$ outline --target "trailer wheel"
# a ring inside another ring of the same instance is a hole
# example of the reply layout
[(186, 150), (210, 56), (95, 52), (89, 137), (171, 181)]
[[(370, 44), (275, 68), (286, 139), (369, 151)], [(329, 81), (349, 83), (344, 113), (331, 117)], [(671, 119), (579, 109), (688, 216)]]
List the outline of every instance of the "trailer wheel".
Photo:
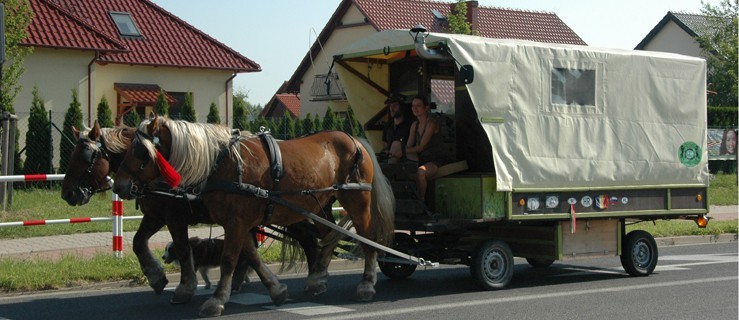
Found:
[(632, 276), (647, 276), (653, 272), (658, 262), (658, 249), (655, 240), (651, 234), (642, 230), (634, 230), (626, 235), (622, 243), (622, 252), (620, 259), (623, 267), (626, 272)]
[(551, 259), (535, 258), (526, 258), (526, 260), (532, 267), (537, 268), (545, 268), (551, 266), (554, 262), (555, 261)]
[[(410, 276), (416, 269), (418, 265), (412, 264), (408, 264), (388, 262), (378, 262), (379, 267), (382, 273), (388, 277), (392, 279), (404, 279)], [(403, 233), (395, 233), (393, 247), (397, 248), (404, 245), (410, 244), (414, 242), (410, 235)]]
[(512, 251), (506, 243), (498, 240), (490, 240), (483, 243), (480, 247), (475, 258), (474, 266), (471, 266), (471, 271), (478, 282), (485, 290), (495, 290), (505, 288), (511, 280), (513, 275), (513, 268), (514, 264)]

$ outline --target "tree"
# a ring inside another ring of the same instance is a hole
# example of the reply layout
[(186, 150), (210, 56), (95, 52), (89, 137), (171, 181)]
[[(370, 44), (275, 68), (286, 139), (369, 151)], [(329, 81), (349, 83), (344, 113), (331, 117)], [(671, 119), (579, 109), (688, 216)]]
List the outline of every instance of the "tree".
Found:
[(33, 97), (30, 112), (28, 127), (28, 131), (26, 134), (26, 151), (25, 174), (45, 174), (52, 173), (51, 156), (53, 153), (53, 148), (49, 130), (50, 123), (43, 99), (41, 98), (37, 88), (35, 86), (32, 92)]
[(98, 122), (101, 127), (113, 127), (114, 125), (109, 105), (105, 96), (103, 96), (100, 102), (97, 107), (97, 118)]
[(220, 124), (221, 122), (218, 109), (215, 103), (213, 102), (212, 101), (209, 108), (209, 112), (206, 119), (206, 122), (212, 124)]
[(283, 130), (284, 135), (284, 139), (292, 139), (296, 137), (296, 134), (295, 121), (287, 110), (286, 109), (282, 118), (282, 123), (281, 127)]
[(313, 132), (315, 132), (323, 130), (323, 122), (317, 114), (314, 115), (313, 126)]
[(361, 124), (356, 118), (352, 108), (349, 105), (347, 108), (347, 117), (345, 121), (344, 131), (351, 134), (352, 136), (359, 137), (364, 137), (364, 133), (362, 129)]
[[(5, 52), (6, 60), (0, 67), (2, 74), (0, 78), (0, 111), (6, 111), (14, 114), (14, 107), (15, 99), (23, 87), (18, 84), (18, 80), (25, 71), (24, 64), (25, 59), (32, 51), (32, 47), (18, 45), (27, 37), (26, 31), (34, 16), (34, 12), (31, 9), (27, 0), (1, 0), (5, 7)], [(24, 162), (21, 157), (19, 140), (20, 138), (20, 130), (16, 128), (15, 136), (14, 165), (14, 173), (23, 173)]]
[(308, 135), (316, 131), (314, 126), (314, 122), (310, 113), (308, 113), (304, 119), (302, 121), (302, 134), (304, 135)]
[(18, 84), (18, 80), (25, 71), (23, 66), (25, 58), (32, 52), (32, 47), (18, 45), (27, 37), (26, 30), (32, 21), (34, 14), (29, 5), (28, 1), (22, 0), (2, 0), (5, 6), (5, 52), (6, 60), (2, 67), (2, 76), (0, 86), (0, 111), (7, 111), (13, 113), (15, 98), (23, 88)]
[(244, 105), (244, 100), (238, 100), (234, 96), (233, 103), (233, 128), (241, 130), (249, 130), (249, 124), (246, 113), (246, 109)]
[(72, 127), (79, 129), (83, 127), (82, 121), (83, 116), (78, 97), (78, 91), (74, 88), (72, 91), (72, 100), (66, 113), (62, 131), (62, 135), (59, 144), (60, 151), (59, 168), (58, 172), (62, 173), (66, 173), (71, 157), (71, 155), (74, 150), (76, 141), (78, 137), (73, 136), (72, 131)]
[(338, 126), (337, 125), (337, 120), (335, 115), (332, 111), (330, 107), (328, 107), (324, 116), (321, 129), (324, 130), (336, 130)]
[(180, 119), (186, 121), (193, 123), (197, 122), (197, 117), (195, 109), (193, 105), (192, 96), (192, 92), (187, 92), (185, 95), (183, 104), (182, 109), (180, 113)]
[(449, 32), (455, 34), (463, 34), (468, 35), (473, 34), (470, 24), (467, 19), (467, 4), (465, 0), (458, 0), (448, 18)]
[(248, 102), (248, 94), (240, 91), (236, 91), (233, 96), (233, 104), (235, 108), (238, 103), (245, 108), (244, 113), (247, 119), (247, 122), (256, 119), (263, 109), (262, 105), (254, 105)]
[(702, 13), (707, 19), (708, 24), (705, 30), (699, 30), (696, 40), (701, 46), (708, 63), (708, 89), (716, 93), (708, 95), (708, 105), (715, 106), (729, 106), (736, 107), (738, 103), (737, 94), (737, 81), (738, 57), (737, 53), (738, 25), (737, 16), (739, 12), (739, 0), (724, 0), (717, 6), (713, 6), (707, 3), (703, 3)]
[(130, 111), (124, 114), (123, 119), (123, 124), (130, 127), (138, 127), (138, 126), (141, 121), (141, 120), (138, 114), (135, 109), (131, 109)]
[(169, 114), (169, 105), (166, 98), (166, 95), (163, 90), (160, 89), (160, 92), (158, 96), (154, 110), (157, 115), (162, 116), (168, 116)]

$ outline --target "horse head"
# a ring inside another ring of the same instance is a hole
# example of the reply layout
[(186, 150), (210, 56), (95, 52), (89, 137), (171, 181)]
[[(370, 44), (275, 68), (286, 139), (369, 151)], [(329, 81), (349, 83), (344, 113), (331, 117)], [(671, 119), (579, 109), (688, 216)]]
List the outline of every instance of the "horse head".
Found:
[(101, 135), (101, 129), (97, 121), (91, 130), (81, 132), (77, 129), (73, 127), (72, 132), (77, 141), (75, 148), (71, 154), (67, 170), (62, 185), (61, 196), (68, 204), (73, 206), (86, 204), (94, 193), (106, 190), (108, 189), (108, 175), (110, 171), (110, 157), (103, 146), (104, 145)]
[[(137, 129), (132, 142), (127, 151), (118, 169), (113, 187), (113, 192), (117, 193), (121, 198), (127, 199), (131, 199), (137, 196), (142, 190), (142, 185), (146, 185), (159, 178), (164, 177), (166, 181), (167, 176), (176, 173), (167, 162), (166, 158), (169, 154), (169, 150), (171, 143), (171, 138), (169, 132), (166, 127), (162, 125), (159, 117), (155, 116), (153, 119), (142, 122)], [(178, 183), (170, 183), (170, 187), (175, 187)]]

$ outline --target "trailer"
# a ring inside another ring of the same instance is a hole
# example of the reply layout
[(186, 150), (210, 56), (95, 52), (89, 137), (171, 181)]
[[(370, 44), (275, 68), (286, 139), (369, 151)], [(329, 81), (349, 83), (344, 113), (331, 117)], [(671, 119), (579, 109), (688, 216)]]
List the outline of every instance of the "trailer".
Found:
[[(665, 219), (691, 219), (703, 228), (708, 220), (708, 183), (706, 111), (706, 63), (701, 59), (673, 54), (494, 39), (473, 36), (429, 33), (421, 25), (411, 30), (388, 30), (363, 38), (336, 53), (333, 64), (349, 103), (375, 149), (381, 150), (381, 131), (387, 118), (383, 101), (392, 94), (429, 97), (442, 123), (444, 142), (457, 161), (440, 169), (439, 175), (431, 182), (423, 202), (415, 187), (416, 163), (384, 164), (383, 171), (392, 182), (397, 204), (394, 249), (433, 262), (468, 265), (474, 278), (485, 289), (501, 289), (512, 280), (514, 257), (523, 257), (534, 267), (547, 267), (555, 261), (618, 255), (626, 272), (633, 276), (648, 276), (658, 263), (658, 248), (652, 235), (643, 231), (625, 232), (628, 223)], [(379, 264), (383, 273), (390, 278), (407, 278), (418, 265), (388, 253)]]

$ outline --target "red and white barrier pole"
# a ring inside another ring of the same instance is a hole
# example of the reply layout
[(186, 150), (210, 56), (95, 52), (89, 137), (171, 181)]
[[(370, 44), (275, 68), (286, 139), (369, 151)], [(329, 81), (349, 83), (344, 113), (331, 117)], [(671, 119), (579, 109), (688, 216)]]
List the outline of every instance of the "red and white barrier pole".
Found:
[(64, 179), (65, 174), (30, 174), (28, 175), (20, 175), (0, 176), (0, 182), (21, 182), (42, 181), (60, 181)]
[[(123, 203), (119, 196), (115, 193), (112, 193), (112, 208), (113, 222), (112, 226), (113, 232), (113, 237), (112, 242), (114, 256), (119, 258), (123, 258)], [(109, 179), (109, 184), (112, 188), (113, 183), (114, 183), (113, 179)]]

